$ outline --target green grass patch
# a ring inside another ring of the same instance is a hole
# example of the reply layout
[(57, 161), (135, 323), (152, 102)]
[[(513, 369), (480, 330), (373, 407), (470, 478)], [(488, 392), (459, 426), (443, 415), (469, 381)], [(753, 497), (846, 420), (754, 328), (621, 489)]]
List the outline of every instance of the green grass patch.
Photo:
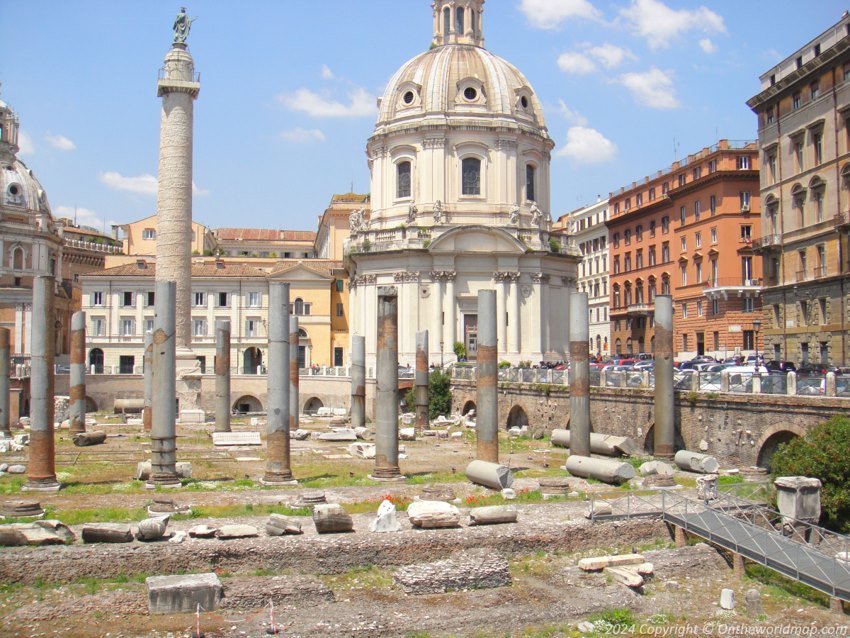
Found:
[(117, 523), (129, 523), (144, 520), (148, 515), (145, 508), (130, 508), (112, 507), (60, 510), (50, 506), (45, 506), (45, 518), (58, 520), (69, 526), (90, 523), (112, 522)]
[(319, 576), (331, 590), (374, 589), (385, 589), (393, 587), (394, 581), (390, 570), (372, 565), (363, 567), (356, 567), (339, 574)]
[(394, 504), (398, 511), (405, 511), (412, 501), (412, 499), (402, 496), (398, 496), (391, 494), (386, 494), (373, 499), (368, 499), (351, 503), (346, 503), (341, 506), (350, 514), (365, 513), (375, 513), (378, 509), (383, 501), (387, 500)]
[(440, 483), (461, 482), (466, 481), (465, 475), (461, 472), (430, 472), (408, 475), (405, 482), (408, 485), (422, 485)]
[(16, 494), (21, 492), (21, 489), (26, 482), (26, 477), (16, 476), (14, 477), (7, 477), (1, 480), (0, 481), (0, 494)]
[(739, 475), (719, 475), (718, 478), (718, 486), (729, 485), (734, 485), (743, 483), (744, 481), (743, 477)]
[(796, 597), (818, 605), (822, 607), (829, 607), (829, 599), (827, 595), (804, 584), (786, 577), (762, 565), (748, 562), (745, 566), (745, 572), (747, 577), (768, 587), (772, 595), (778, 598)]
[(502, 505), (514, 503), (527, 503), (554, 502), (569, 500), (564, 496), (553, 496), (544, 499), (542, 492), (538, 490), (521, 489), (516, 491), (517, 498), (507, 502), (499, 493), (491, 494), (468, 495), (464, 500), (464, 504), (468, 507), (479, 507), (495, 505)]
[(192, 506), (192, 514), (180, 514), (172, 516), (172, 520), (188, 520), (202, 518), (227, 518), (245, 516), (266, 516), (272, 514), (278, 514), (288, 516), (311, 516), (312, 512), (309, 508), (294, 508), (282, 505), (270, 504), (254, 504), (249, 503), (233, 505), (210, 505)]

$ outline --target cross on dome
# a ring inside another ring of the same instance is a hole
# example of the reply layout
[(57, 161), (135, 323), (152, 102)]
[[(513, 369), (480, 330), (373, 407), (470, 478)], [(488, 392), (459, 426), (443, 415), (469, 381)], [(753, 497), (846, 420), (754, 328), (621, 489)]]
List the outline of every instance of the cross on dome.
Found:
[(465, 44), (484, 47), (483, 26), (483, 7), (485, 0), (434, 0), (433, 4), (434, 28), (434, 36), (433, 41), (435, 45), (458, 44)]

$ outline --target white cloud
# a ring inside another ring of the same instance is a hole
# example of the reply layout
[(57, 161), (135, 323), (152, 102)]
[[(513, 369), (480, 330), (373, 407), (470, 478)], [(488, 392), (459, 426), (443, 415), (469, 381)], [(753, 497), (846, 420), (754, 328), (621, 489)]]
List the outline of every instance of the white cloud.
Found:
[(321, 71), (321, 78), (329, 80), (336, 78), (334, 74), (327, 64), (323, 64)]
[(76, 147), (72, 140), (62, 135), (45, 134), (45, 137), (52, 147), (62, 151), (71, 151), (76, 149)]
[(35, 148), (31, 138), (26, 134), (23, 130), (19, 129), (18, 136), (18, 140), (19, 154), (24, 155), (31, 155), (35, 153)]
[(110, 171), (100, 173), (99, 178), (101, 182), (110, 188), (117, 190), (143, 194), (148, 195), (155, 195), (157, 191), (157, 179), (152, 175), (148, 174), (132, 177), (128, 176), (124, 176), (117, 172)]
[(589, 48), (588, 53), (597, 60), (605, 67), (609, 69), (619, 66), (624, 60), (637, 60), (636, 56), (630, 51), (615, 45), (606, 43), (599, 46)]
[(302, 112), (317, 118), (347, 118), (373, 116), (377, 113), (376, 97), (364, 89), (358, 87), (349, 93), (350, 102), (346, 104), (316, 93), (306, 88), (297, 89), (293, 94), (281, 94), (276, 98), (280, 103), (292, 110)]
[(704, 38), (699, 41), (699, 45), (703, 52), (707, 54), (712, 54), (716, 52), (717, 48), (715, 44), (708, 38)]
[(618, 150), (616, 145), (595, 129), (578, 126), (574, 126), (567, 131), (567, 142), (556, 154), (560, 157), (566, 157), (576, 164), (598, 164), (607, 162), (615, 158)]
[(303, 129), (299, 127), (291, 130), (280, 132), (280, 138), (285, 141), (301, 144), (312, 142), (324, 142), (326, 138), (323, 132), (318, 129)]
[(532, 27), (540, 29), (553, 30), (559, 28), (564, 21), (574, 18), (583, 18), (597, 20), (601, 18), (601, 13), (587, 0), (522, 0), (520, 4), (519, 9), (526, 17)]
[(679, 102), (676, 96), (673, 82), (672, 73), (666, 73), (653, 67), (648, 71), (641, 73), (628, 73), (621, 76), (616, 82), (624, 85), (638, 102), (652, 108), (661, 109), (673, 109), (679, 107)]
[(584, 75), (592, 73), (596, 70), (596, 66), (593, 61), (583, 54), (575, 52), (568, 52), (560, 55), (557, 61), (558, 66), (564, 73), (576, 75)]
[(703, 5), (693, 10), (686, 9), (674, 10), (658, 0), (632, 0), (631, 5), (619, 12), (639, 35), (645, 38), (652, 49), (667, 48), (674, 39), (691, 30), (697, 30), (706, 33), (726, 33), (724, 19)]
[(559, 111), (560, 113), (568, 123), (579, 126), (583, 126), (587, 124), (587, 119), (579, 113), (570, 108), (562, 99), (559, 99)]
[(210, 194), (210, 191), (207, 189), (203, 189), (197, 186), (193, 179), (192, 184), (192, 189), (193, 195), (200, 196), (205, 196)]
[(103, 232), (107, 232), (113, 224), (119, 224), (114, 220), (105, 220), (95, 212), (89, 209), (81, 207), (74, 207), (61, 205), (53, 209), (55, 216), (68, 218), (76, 221), (77, 226), (88, 226), (99, 230)]

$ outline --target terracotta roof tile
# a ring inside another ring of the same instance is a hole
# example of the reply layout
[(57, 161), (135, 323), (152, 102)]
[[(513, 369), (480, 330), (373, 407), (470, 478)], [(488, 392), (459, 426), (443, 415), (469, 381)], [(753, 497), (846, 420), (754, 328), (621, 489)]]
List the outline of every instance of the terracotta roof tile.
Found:
[[(204, 278), (213, 277), (267, 278), (267, 274), (261, 269), (241, 264), (231, 264), (225, 263), (223, 268), (219, 268), (214, 262), (210, 264), (192, 264), (191, 269), (192, 277)], [(111, 278), (120, 277), (155, 277), (156, 269), (155, 262), (140, 262), (146, 265), (142, 267), (136, 262), (117, 266), (99, 271), (88, 273), (88, 276), (107, 277)]]

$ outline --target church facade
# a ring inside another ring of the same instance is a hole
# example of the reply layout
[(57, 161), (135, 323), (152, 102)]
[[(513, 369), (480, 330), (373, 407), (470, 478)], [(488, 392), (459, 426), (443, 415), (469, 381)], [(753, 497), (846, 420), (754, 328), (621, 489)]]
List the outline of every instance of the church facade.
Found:
[(458, 350), (474, 361), (477, 349), (477, 295), (480, 290), (496, 290), (498, 358), (512, 362), (567, 359), (569, 294), (574, 291), (579, 256), (568, 238), (553, 232), (550, 211), (550, 158), (554, 143), (549, 137), (541, 105), (528, 80), (517, 68), (484, 48), (484, 0), (436, 0), (433, 4), (433, 42), (430, 49), (404, 64), (393, 76), (379, 102), (379, 117), (366, 147), (371, 174), (371, 214), (351, 213), (351, 234), (345, 252), (350, 279), (351, 333), (366, 336), (367, 367), (375, 362), (378, 286), (395, 286), (399, 297), (399, 361), (414, 363), (416, 331), (429, 330), (430, 361), (436, 365), (454, 362)]

